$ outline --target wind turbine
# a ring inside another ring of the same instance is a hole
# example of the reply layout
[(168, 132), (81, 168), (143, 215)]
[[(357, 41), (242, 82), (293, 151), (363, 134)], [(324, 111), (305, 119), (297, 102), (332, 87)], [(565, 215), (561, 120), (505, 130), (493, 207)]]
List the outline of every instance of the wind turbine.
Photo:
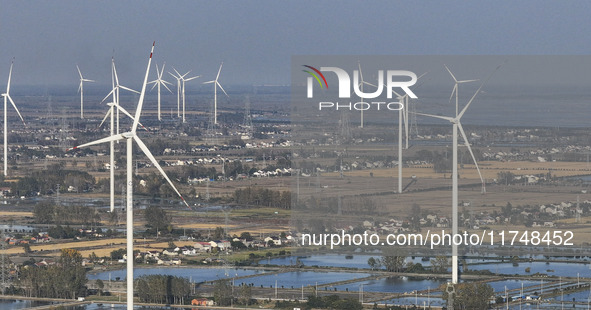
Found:
[[(115, 167), (114, 160), (114, 141), (109, 141), (110, 147), (110, 212), (114, 212), (114, 199), (115, 201), (114, 195), (115, 187), (114, 180), (115, 182), (114, 171)], [(111, 120), (110, 125), (110, 132), (111, 136), (114, 135), (114, 114), (113, 109), (116, 108), (132, 119), (133, 122), (134, 117), (126, 110), (115, 102), (110, 102), (106, 104), (110, 107), (108, 111), (102, 121), (99, 125), (100, 128), (109, 116)], [(138, 124), (147, 131), (147, 129), (140, 123)]]
[(213, 80), (205, 82), (202, 84), (207, 84), (214, 83), (214, 124), (217, 124), (217, 87), (219, 86), (220, 89), (229, 97), (221, 85), (218, 81), (223, 64), (223, 61), (220, 65), (216, 78)]
[[(405, 130), (404, 129), (405, 135), (405, 149), (409, 149), (409, 124), (410, 120), (409, 115), (409, 105), (410, 107), (409, 99), (409, 95), (405, 93), (406, 94), (402, 96), (403, 102), (400, 102), (401, 106), (402, 104), (404, 108), (403, 114), (403, 118)], [(427, 74), (429, 72), (426, 72), (417, 77), (417, 81)], [(415, 89), (421, 86), (423, 83), (416, 85)], [(400, 127), (399, 130), (402, 130), (402, 127)], [(399, 96), (396, 92), (393, 92)]]
[[(360, 65), (360, 61), (358, 61), (359, 75), (360, 80), (356, 84), (361, 93), (363, 93), (363, 86), (366, 85), (370, 86), (378, 88), (377, 87), (377, 86), (368, 82), (364, 81)], [(364, 109), (361, 109), (361, 115), (360, 128), (363, 128), (364, 126)], [(358, 76), (355, 73), (354, 72), (354, 78)], [(363, 102), (363, 98), (361, 98), (362, 103)]]
[(168, 73), (177, 80), (177, 117), (180, 117), (180, 102), (181, 84), (181, 80), (182, 78), (180, 74), (175, 70), (175, 71), (178, 75), (179, 76), (172, 74), (174, 73), (168, 72)]
[(198, 78), (201, 76), (196, 76), (189, 78), (184, 78), (191, 72), (189, 71), (183, 75), (182, 75), (175, 69), (174, 68), (175, 74), (176, 72), (182, 82), (182, 97), (183, 123), (186, 123), (185, 112), (185, 83), (186, 81), (190, 81), (194, 79)]
[(4, 97), (4, 176), (7, 176), (8, 155), (8, 145), (7, 143), (8, 139), (7, 116), (7, 100), (9, 100), (19, 116), (24, 125), (25, 124), (24, 120), (13, 100), (10, 96), (9, 92), (10, 88), (11, 76), (13, 66), (14, 58), (11, 63), (8, 80), (7, 83), (6, 92), (1, 95)]
[(456, 112), (456, 116), (458, 115), (458, 111), (459, 111), (458, 107), (459, 89), (459, 84), (474, 82), (478, 81), (478, 79), (466, 80), (462, 80), (458, 81), (447, 65), (443, 64), (453, 79), (455, 83), (449, 100), (451, 101), (451, 100), (455, 93)]
[(151, 50), (147, 67), (132, 127), (129, 132), (114, 135), (75, 147), (74, 149), (100, 144), (113, 141), (126, 140), (127, 144), (127, 152), (126, 156), (127, 164), (127, 224), (127, 309), (133, 310), (133, 289), (134, 285), (133, 272), (133, 184), (133, 158), (133, 140), (149, 159), (171, 186), (187, 207), (189, 207), (187, 203), (166, 174), (145, 144), (136, 134), (142, 109), (152, 56), (155, 44), (154, 42)]
[[(120, 89), (121, 89), (140, 94), (140, 92), (124, 86), (119, 83), (118, 75), (116, 70), (116, 66), (113, 57), (112, 59), (112, 79), (113, 87), (111, 91), (101, 100), (101, 103), (105, 101), (109, 96), (113, 95), (113, 102), (120, 108), (119, 94), (120, 96)], [(119, 108), (118, 108), (116, 118), (116, 132), (118, 135), (120, 131), (119, 128)]]
[(158, 94), (158, 120), (161, 121), (161, 85), (163, 85), (168, 91), (172, 93), (172, 92), (168, 87), (166, 84), (172, 85), (172, 83), (162, 79), (163, 72), (165, 67), (165, 62), (162, 67), (162, 70), (159, 70), (158, 66), (156, 63), (157, 75), (157, 79), (153, 81), (150, 82), (150, 84), (154, 83), (154, 85), (151, 90), (157, 85), (159, 87), (157, 88)]
[[(402, 142), (403, 138), (402, 131), (402, 124), (404, 120), (406, 127), (406, 132), (407, 136), (406, 143), (406, 149), (408, 149), (408, 129), (407, 122), (408, 124), (408, 119), (407, 115), (408, 111), (403, 111), (408, 109), (408, 98), (409, 98), (408, 94), (402, 95), (399, 94), (393, 90), (391, 91), (396, 95), (400, 105), (403, 108), (398, 111), (399, 116), (398, 125), (398, 193), (402, 193)], [(417, 78), (417, 80), (424, 76), (427, 73), (425, 72)], [(406, 104), (404, 103), (406, 98)]]
[[(474, 82), (478, 81), (478, 79), (466, 80), (462, 80), (458, 81), (447, 65), (443, 64), (453, 79), (455, 83), (449, 100), (451, 101), (455, 93), (455, 102), (456, 116), (458, 116), (459, 108), (459, 84)], [(469, 150), (474, 161), (480, 177), (482, 185), (481, 193), (486, 193), (485, 181), (476, 162), (475, 157), (468, 143), (466, 136), (463, 133), (465, 143)], [(461, 130), (461, 125), (460, 128)]]
[(82, 76), (81, 72), (78, 65), (76, 65), (80, 78), (80, 82), (78, 92), (80, 92), (81, 111), (80, 113), (81, 119), (84, 119), (83, 110), (83, 83), (86, 82), (95, 82), (94, 80), (86, 79)]
[[(458, 234), (458, 174), (457, 170), (458, 160), (458, 130), (459, 128), (465, 143), (465, 144), (469, 149), (476, 166), (480, 174), (480, 171), (477, 164), (460, 121), (466, 111), (484, 85), (501, 66), (500, 64), (480, 86), (460, 113), (454, 117), (417, 113), (419, 115), (446, 120), (452, 123), (453, 148), (452, 165), (452, 235)], [(458, 249), (456, 244), (452, 242), (452, 285), (458, 284)]]

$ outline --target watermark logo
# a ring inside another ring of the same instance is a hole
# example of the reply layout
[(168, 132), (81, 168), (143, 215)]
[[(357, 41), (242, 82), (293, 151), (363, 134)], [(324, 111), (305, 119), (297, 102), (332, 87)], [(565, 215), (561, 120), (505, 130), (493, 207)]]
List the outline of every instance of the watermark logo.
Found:
[[(411, 98), (415, 99), (418, 98), (410, 88), (413, 85), (417, 82), (417, 75), (413, 72), (405, 70), (387, 70), (384, 77), (384, 70), (378, 70), (378, 82), (375, 86), (377, 89), (373, 92), (363, 92), (360, 88), (360, 72), (357, 70), (353, 70), (353, 83), (351, 83), (351, 79), (349, 74), (345, 70), (338, 67), (320, 67), (320, 70), (308, 65), (302, 65), (308, 69), (302, 70), (310, 75), (307, 79), (307, 98), (313, 98), (314, 78), (320, 87), (328, 89), (328, 84), (324, 75), (322, 72), (333, 72), (336, 76), (338, 80), (338, 94), (339, 98), (351, 98), (351, 84), (353, 85), (353, 89), (356, 96), (363, 99), (373, 99), (381, 96), (385, 87), (387, 92), (387, 98), (391, 99), (395, 89), (400, 89)], [(409, 80), (400, 81), (401, 78), (405, 78)]]

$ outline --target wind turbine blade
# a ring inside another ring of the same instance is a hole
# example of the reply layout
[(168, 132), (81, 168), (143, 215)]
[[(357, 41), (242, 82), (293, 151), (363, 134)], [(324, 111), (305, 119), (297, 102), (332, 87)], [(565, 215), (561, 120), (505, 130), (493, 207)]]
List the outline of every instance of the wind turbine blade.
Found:
[(170, 72), (167, 73), (169, 74), (173, 77), (178, 80), (179, 78), (172, 73)]
[(115, 62), (113, 62), (112, 65), (113, 72), (115, 79), (115, 85), (117, 86), (119, 85), (118, 74), (117, 74)]
[(173, 69), (179, 78), (182, 78), (182, 76), (174, 67)]
[(153, 85), (150, 89), (150, 91), (154, 89), (159, 82), (157, 81), (153, 81), (148, 83), (149, 84), (153, 84)]
[[(168, 86), (164, 83), (160, 84), (165, 87), (171, 94), (172, 92)], [(163, 80), (161, 81), (163, 82), (169, 83), (167, 82)], [(172, 83), (170, 83), (168, 84), (172, 85)]]
[(104, 138), (90, 142), (77, 146), (74, 147), (70, 149), (65, 150), (68, 151), (76, 149), (90, 146), (104, 143), (108, 142), (121, 140), (124, 139), (123, 135), (121, 134), (117, 134), (119, 135), (115, 135)]
[(465, 143), (464, 142), (465, 145), (468, 149), (471, 155), (479, 175), (482, 183), (484, 183), (484, 180), (478, 165), (474, 154), (469, 143), (466, 135), (460, 122), (458, 122), (458, 127), (463, 138)]
[(155, 67), (156, 65), (157, 74), (157, 78), (161, 77), (160, 76), (160, 73), (159, 68), (156, 62)]
[(361, 68), (360, 65), (360, 61), (358, 61), (359, 76), (360, 76), (361, 83), (365, 82), (364, 81)]
[(223, 62), (221, 62), (217, 75), (215, 80), (217, 81), (219, 78), (223, 64)]
[(228, 98), (229, 96), (223, 88), (220, 83), (216, 81), (216, 83), (224, 93)]
[(201, 84), (210, 84), (215, 82), (217, 81), (214, 80), (210, 81), (204, 82)]
[(428, 117), (437, 118), (445, 120), (452, 122), (453, 120), (453, 118), (444, 116), (428, 114), (421, 113), (415, 112), (409, 112), (418, 115), (426, 116)]
[(165, 84), (173, 85), (174, 84), (165, 80), (161, 79), (160, 80), (162, 84), (163, 82), (163, 86)]
[(185, 80), (185, 81), (189, 81), (200, 77), (201, 76), (196, 76), (186, 79)]
[(459, 85), (455, 84), (452, 90), (452, 92), (450, 96), (449, 101), (451, 102), (452, 99), (455, 92), (456, 92), (458, 86)]
[(103, 103), (108, 97), (114, 93), (115, 89), (112, 89), (101, 101), (100, 103)]
[[(127, 116), (131, 118), (132, 122), (133, 121), (135, 120), (133, 116), (125, 109), (121, 106), (117, 104), (115, 104), (119, 110)], [(145, 130), (148, 131), (148, 129), (143, 125), (142, 125), (140, 121), (138, 124)]]
[(447, 65), (444, 64), (445, 67), (449, 73), (452, 77), (455, 82), (457, 83), (458, 81), (451, 71), (447, 66)]
[(83, 77), (80, 70), (78, 65), (76, 65), (80, 78), (81, 79), (83, 79)]
[(133, 125), (132, 128), (132, 133), (135, 134), (139, 121), (139, 120), (142, 110), (146, 87), (149, 74), (150, 67), (153, 53), (155, 45), (155, 41), (154, 40), (153, 45), (150, 54), (145, 76), (144, 79), (140, 96), (137, 107)]
[(465, 80), (459, 81), (456, 83), (460, 84), (462, 83), (475, 82), (480, 80), (478, 79), (473, 79), (471, 80)]
[(108, 116), (112, 113), (113, 107), (111, 106), (101, 122), (98, 127), (102, 127), (103, 123), (107, 120)]
[(184, 81), (184, 77), (188, 75), (191, 71), (190, 69), (189, 71), (185, 73), (185, 74), (181, 76), (181, 80), (182, 78)]
[[(82, 87), (82, 83), (83, 83), (81, 79), (79, 86), (79, 87), (77, 91), (77, 93), (79, 93)], [(8, 94), (8, 89), (7, 92)]]
[(498, 66), (493, 71), (489, 76), (488, 76), (486, 80), (482, 82), (482, 83), (465, 107), (462, 110), (457, 117), (458, 121), (460, 119), (473, 101), (482, 88), (490, 79), (494, 74), (502, 65), (502, 64)]
[(8, 94), (10, 89), (11, 79), (11, 74), (12, 72), (14, 59), (13, 61), (12, 59), (10, 68), (9, 73), (9, 75), (7, 83), (6, 93)]
[(119, 85), (119, 88), (132, 92), (139, 94), (141, 93), (137, 91), (121, 85)]
[(169, 178), (157, 161), (145, 144), (135, 135), (134, 134), (134, 139), (139, 147), (143, 152), (150, 160), (152, 163), (166, 180), (173, 189), (182, 200), (187, 207), (189, 207), (189, 205), (188, 204), (180, 193)]
[(16, 111), (18, 115), (23, 123), (24, 124), (26, 125), (23, 118), (14, 102), (9, 94), (6, 94), (6, 95), (14, 108)]
[(89, 82), (97, 82), (94, 80), (86, 79), (82, 79), (82, 81)]

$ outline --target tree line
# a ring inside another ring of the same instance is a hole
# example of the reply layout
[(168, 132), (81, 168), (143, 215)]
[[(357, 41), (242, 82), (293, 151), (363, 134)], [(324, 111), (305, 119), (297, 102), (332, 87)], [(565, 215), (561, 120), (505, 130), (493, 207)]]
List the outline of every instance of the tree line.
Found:
[(140, 277), (136, 281), (136, 291), (141, 302), (167, 304), (185, 304), (185, 301), (188, 300), (191, 293), (191, 284), (188, 279), (181, 277), (166, 275), (145, 275)]
[(68, 298), (73, 299), (86, 294), (86, 271), (82, 264), (82, 256), (79, 251), (72, 249), (62, 249), (60, 257), (55, 265), (43, 266), (39, 267), (32, 265), (24, 267), (21, 272), (18, 283), (26, 296), (52, 298)]
[(234, 201), (239, 204), (247, 205), (260, 206), (273, 207), (285, 209), (291, 209), (291, 191), (277, 191), (259, 187), (248, 187), (243, 189), (236, 189), (233, 196)]

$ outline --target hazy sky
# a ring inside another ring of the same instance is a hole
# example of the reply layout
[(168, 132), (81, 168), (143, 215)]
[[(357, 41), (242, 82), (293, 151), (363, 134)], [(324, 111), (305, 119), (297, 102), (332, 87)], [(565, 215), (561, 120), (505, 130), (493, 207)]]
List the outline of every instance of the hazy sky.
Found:
[(588, 54), (591, 50), (591, 20), (588, 15), (591, 10), (591, 3), (582, 1), (422, 1), (418, 3), (407, 1), (107, 1), (14, 1), (0, 0), (0, 83), (5, 83), (11, 58), (15, 57), (13, 85), (33, 84), (42, 85), (78, 85), (78, 76), (74, 65), (79, 64), (85, 76), (106, 84), (110, 82), (110, 58), (114, 54), (122, 82), (136, 88), (141, 81), (151, 43), (156, 40), (155, 61), (159, 64), (166, 60), (167, 67), (202, 75), (200, 82), (214, 78), (220, 62), (225, 61), (220, 82), (225, 85), (238, 84), (290, 84), (290, 56), (307, 54)]

